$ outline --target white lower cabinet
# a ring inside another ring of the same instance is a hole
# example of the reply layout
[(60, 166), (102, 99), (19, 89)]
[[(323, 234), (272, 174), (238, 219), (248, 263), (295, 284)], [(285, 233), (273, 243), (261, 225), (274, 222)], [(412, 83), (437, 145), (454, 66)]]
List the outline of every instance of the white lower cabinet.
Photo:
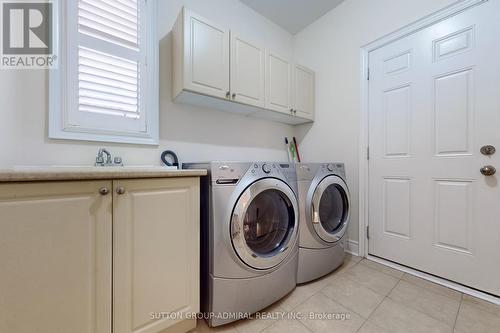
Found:
[[(0, 183), (0, 332), (21, 333), (110, 333), (187, 331), (195, 326), (195, 321), (181, 315), (199, 311), (199, 225), (199, 178), (166, 178), (160, 179), (18, 183)], [(166, 316), (173, 311), (177, 316)]]
[(199, 310), (199, 180), (194, 178), (180, 179), (157, 179), (116, 181), (114, 185), (114, 278), (113, 324), (115, 333), (150, 333), (159, 332), (182, 322), (182, 317)]
[(111, 189), (111, 181), (93, 181), (91, 182), (70, 182), (7, 184), (0, 184), (0, 332), (23, 333), (53, 333), (58, 332), (87, 333), (111, 333), (112, 265), (112, 195), (100, 195), (100, 189)]

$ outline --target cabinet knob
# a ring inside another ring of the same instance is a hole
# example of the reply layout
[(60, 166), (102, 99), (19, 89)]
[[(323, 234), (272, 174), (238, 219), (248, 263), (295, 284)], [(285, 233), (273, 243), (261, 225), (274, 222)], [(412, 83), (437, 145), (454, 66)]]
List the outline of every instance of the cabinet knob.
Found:
[(99, 193), (102, 195), (106, 195), (109, 194), (109, 189), (107, 187), (103, 187), (99, 189)]
[(125, 188), (120, 186), (121, 187), (117, 187), (116, 189), (116, 193), (119, 195), (123, 195), (126, 191)]

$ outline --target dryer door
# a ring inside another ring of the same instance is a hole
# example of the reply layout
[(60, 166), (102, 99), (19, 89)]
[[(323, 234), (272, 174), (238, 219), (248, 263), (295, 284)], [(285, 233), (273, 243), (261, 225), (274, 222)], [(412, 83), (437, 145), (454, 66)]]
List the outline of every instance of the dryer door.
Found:
[(335, 175), (331, 175), (326, 177), (319, 183), (314, 192), (312, 197), (310, 210), (312, 219), (312, 224), (318, 236), (325, 242), (332, 243), (339, 241), (344, 235), (347, 229), (349, 219), (350, 199), (347, 186), (343, 179)]
[(292, 251), (297, 240), (298, 222), (298, 206), (295, 194), (286, 183), (278, 179), (266, 178), (253, 183), (241, 194), (234, 207), (231, 220), (231, 238), (234, 249), (241, 260), (247, 265), (256, 269), (270, 269), (280, 264)]

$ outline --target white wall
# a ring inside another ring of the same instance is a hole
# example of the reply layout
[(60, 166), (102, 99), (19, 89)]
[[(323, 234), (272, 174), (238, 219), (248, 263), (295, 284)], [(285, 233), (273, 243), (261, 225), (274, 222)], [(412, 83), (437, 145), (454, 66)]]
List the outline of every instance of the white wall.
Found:
[(309, 26), (294, 37), (294, 55), (296, 61), (309, 67), (316, 71), (316, 122), (312, 125), (302, 125), (296, 129), (301, 146), (303, 160), (320, 161), (332, 160), (346, 162), (346, 171), (352, 199), (352, 222), (349, 232), (349, 239), (358, 241), (358, 182), (360, 115), (360, 48), (376, 39), (413, 22), (456, 1), (455, 0), (347, 0), (346, 1)]
[[(236, 0), (158, 0), (160, 51), (160, 147), (56, 140), (47, 140), (47, 74), (43, 71), (0, 71), (0, 168), (11, 167), (15, 165), (92, 164), (98, 147), (109, 147), (114, 154), (122, 155), (126, 164), (139, 164), (158, 165), (160, 153), (165, 148), (176, 150), (183, 161), (223, 159), (240, 160), (287, 160), (283, 146), (283, 136), (297, 135), (301, 144), (302, 159), (309, 161), (344, 161), (347, 166), (347, 175), (353, 201), (350, 239), (358, 240), (358, 162), (360, 107), (360, 47), (380, 37), (454, 2), (456, 0), (347, 0), (294, 37)], [(211, 20), (224, 24), (265, 45), (271, 45), (276, 51), (285, 55), (293, 53), (297, 61), (315, 70), (317, 74), (316, 121), (313, 125), (303, 125), (296, 128), (268, 121), (248, 118), (218, 111), (176, 104), (171, 102), (171, 28), (183, 4)]]
[(240, 160), (286, 160), (287, 156), (284, 149), (284, 137), (293, 135), (293, 127), (263, 120), (253, 119), (217, 111), (171, 103), (171, 39), (170, 30), (183, 4), (211, 20), (230, 27), (251, 39), (274, 48), (278, 52), (287, 55), (292, 54), (292, 36), (277, 26), (236, 0), (158, 0), (158, 22), (160, 45), (160, 147), (154, 147), (117, 144), (54, 140), (47, 139), (47, 73), (43, 71), (0, 71), (0, 168), (6, 168), (18, 165), (50, 165), (54, 164), (91, 165), (99, 147), (109, 147), (113, 154), (122, 156), (126, 164), (160, 165), (160, 151), (168, 148), (177, 152), (182, 161), (191, 161), (221, 159)]

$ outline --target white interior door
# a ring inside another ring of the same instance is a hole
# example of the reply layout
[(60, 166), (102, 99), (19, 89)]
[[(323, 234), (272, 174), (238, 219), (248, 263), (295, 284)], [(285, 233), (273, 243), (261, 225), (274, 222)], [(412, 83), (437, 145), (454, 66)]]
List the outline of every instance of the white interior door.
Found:
[(485, 155), (480, 152), (482, 146), (489, 145), (500, 146), (500, 48), (498, 40), (500, 33), (500, 1), (488, 1), (370, 53), (369, 114), (369, 140), (370, 150), (369, 173), (369, 253), (405, 265), (500, 296), (500, 191), (497, 175), (485, 176), (479, 170), (486, 165), (500, 167), (500, 153)]
[(264, 107), (265, 101), (265, 50), (256, 44), (242, 38), (231, 31), (231, 84), (231, 92), (233, 100), (239, 102), (260, 107)]

